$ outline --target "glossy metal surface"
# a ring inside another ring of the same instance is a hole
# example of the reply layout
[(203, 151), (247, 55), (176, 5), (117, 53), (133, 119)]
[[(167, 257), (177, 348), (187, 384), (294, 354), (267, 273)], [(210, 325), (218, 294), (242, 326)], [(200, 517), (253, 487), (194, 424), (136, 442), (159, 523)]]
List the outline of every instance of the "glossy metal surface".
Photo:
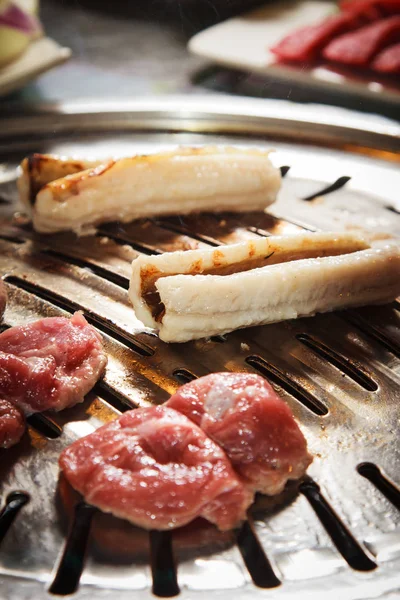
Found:
[[(104, 381), (81, 405), (52, 417), (62, 428), (61, 437), (50, 439), (32, 427), (20, 445), (0, 455), (0, 498), (3, 506), (10, 491), (28, 491), (31, 500), (21, 508), (0, 544), (1, 597), (13, 599), (46, 598), (59, 563), (77, 498), (58, 478), (57, 458), (62, 448), (116, 415), (122, 408), (162, 402), (178, 387), (181, 374), (201, 375), (218, 370), (253, 371), (253, 364), (265, 365), (280, 374), (274, 384), (295, 412), (316, 458), (309, 472), (336, 515), (330, 534), (339, 522), (356, 541), (365, 560), (378, 564), (372, 571), (356, 570), (349, 554), (346, 561), (324, 527), (324, 516), (316, 515), (305, 491), (299, 494), (294, 486), (278, 499), (260, 498), (252, 512), (250, 533), (222, 534), (199, 524), (174, 533), (172, 539), (181, 598), (261, 597), (318, 599), (395, 597), (400, 590), (400, 510), (374, 484), (356, 470), (359, 463), (374, 463), (393, 484), (400, 485), (400, 447), (399, 443), (400, 319), (398, 305), (362, 309), (234, 332), (224, 339), (202, 340), (182, 345), (166, 345), (135, 321), (126, 293), (130, 262), (138, 252), (159, 252), (222, 243), (274, 233), (294, 233), (301, 225), (314, 229), (344, 229), (353, 226), (400, 235), (400, 217), (395, 211), (399, 178), (396, 153), (399, 145), (395, 130), (357, 131), (348, 124), (339, 128), (327, 123), (307, 129), (307, 118), (243, 112), (204, 106), (203, 111), (170, 107), (163, 113), (133, 105), (130, 110), (84, 116), (80, 109), (28, 116), (23, 120), (9, 120), (9, 129), (0, 126), (1, 194), (0, 271), (8, 282), (9, 302), (4, 321), (10, 326), (81, 307), (103, 333), (110, 360)], [(279, 200), (267, 214), (221, 215), (162, 219), (123, 225), (105, 225), (96, 237), (78, 239), (68, 234), (44, 237), (35, 235), (20, 217), (15, 218), (15, 166), (25, 153), (37, 151), (102, 156), (154, 150), (178, 144), (214, 143), (275, 146), (274, 163), (291, 166)], [(150, 559), (149, 534), (98, 512), (94, 517), (86, 562), (75, 598), (150, 598), (156, 558)], [(269, 585), (255, 564), (261, 548), (281, 585), (269, 590), (254, 585)], [(303, 200), (345, 175), (353, 177), (343, 187), (311, 201)], [(312, 404), (313, 397), (329, 411), (319, 415)]]

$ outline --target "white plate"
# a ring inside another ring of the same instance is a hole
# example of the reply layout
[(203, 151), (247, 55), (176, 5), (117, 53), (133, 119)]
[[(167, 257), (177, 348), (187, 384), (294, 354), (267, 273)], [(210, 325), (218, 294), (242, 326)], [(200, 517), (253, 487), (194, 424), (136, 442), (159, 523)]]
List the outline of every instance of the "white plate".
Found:
[(0, 69), (0, 97), (18, 89), (41, 74), (59, 64), (63, 63), (70, 57), (71, 53), (69, 48), (62, 47), (49, 37), (45, 37), (32, 41), (28, 47), (21, 56), (8, 65)]
[(276, 58), (268, 49), (290, 32), (301, 26), (317, 22), (335, 11), (336, 4), (315, 0), (300, 1), (296, 0), (270, 4), (260, 9), (223, 22), (199, 33), (190, 40), (188, 47), (191, 52), (220, 64), (248, 71), (260, 72), (279, 80), (294, 81), (316, 87), (354, 93), (370, 98), (377, 99), (384, 95), (384, 100), (398, 103), (400, 99), (400, 83), (397, 87), (393, 81), (373, 75), (374, 80), (369, 79), (369, 76), (359, 75), (348, 70), (340, 73), (323, 65), (310, 69), (301, 66), (295, 67), (276, 63)]

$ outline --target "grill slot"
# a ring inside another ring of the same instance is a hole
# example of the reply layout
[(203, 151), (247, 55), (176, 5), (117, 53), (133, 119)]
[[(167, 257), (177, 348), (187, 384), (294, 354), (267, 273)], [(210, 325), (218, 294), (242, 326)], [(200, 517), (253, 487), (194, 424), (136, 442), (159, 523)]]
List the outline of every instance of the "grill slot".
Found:
[(153, 594), (160, 597), (172, 597), (178, 595), (180, 591), (177, 579), (177, 573), (173, 551), (172, 536), (170, 531), (150, 531), (150, 550), (152, 578), (153, 579), (152, 590)]
[(283, 176), (284, 178), (289, 171), (291, 167), (289, 166), (281, 166), (280, 169), (282, 178)]
[(309, 479), (302, 483), (299, 487), (300, 492), (305, 496), (338, 550), (346, 561), (353, 569), (361, 571), (370, 571), (376, 568), (377, 565), (370, 559), (346, 527), (321, 493), (319, 487), (313, 480)]
[(285, 374), (277, 368), (259, 356), (255, 355), (246, 358), (246, 363), (273, 382), (281, 387), (295, 398), (316, 415), (320, 416), (324, 416), (328, 414), (328, 409), (324, 404), (296, 382), (292, 380)]
[(121, 275), (89, 261), (49, 249), (41, 251), (41, 253), (52, 258), (63, 261), (65, 263), (71, 264), (88, 270), (98, 276), (106, 280), (127, 290), (129, 289), (129, 279)]
[(74, 516), (63, 553), (54, 579), (49, 589), (52, 594), (65, 596), (73, 593), (77, 590), (84, 565), (92, 521), (96, 509), (86, 503), (82, 502), (75, 506)]
[(376, 327), (367, 321), (360, 315), (352, 311), (347, 311), (344, 317), (347, 321), (355, 326), (362, 331), (362, 332), (376, 341), (398, 358), (400, 358), (400, 347), (397, 343), (382, 332)]
[(0, 543), (1, 543), (22, 507), (28, 503), (30, 498), (26, 492), (18, 491), (14, 491), (9, 494), (6, 499), (6, 503), (0, 514)]
[(384, 476), (378, 466), (372, 463), (366, 462), (358, 465), (357, 468), (358, 473), (369, 481), (399, 510), (400, 510), (400, 490), (390, 481)]
[(113, 407), (122, 413), (132, 409), (137, 408), (130, 399), (114, 389), (104, 381), (99, 381), (93, 389), (96, 394)]
[(183, 384), (188, 383), (196, 379), (198, 377), (186, 369), (182, 368), (180, 369), (176, 369), (173, 373), (174, 376), (180, 384)]
[(62, 428), (54, 421), (50, 418), (42, 414), (38, 413), (30, 416), (27, 419), (28, 424), (37, 431), (46, 437), (50, 439), (55, 439), (59, 437), (62, 433)]
[(154, 220), (154, 222), (157, 226), (167, 230), (168, 231), (176, 233), (183, 235), (189, 236), (194, 239), (207, 245), (217, 247), (224, 243), (210, 236), (203, 234), (198, 233), (185, 226), (181, 218), (178, 217), (173, 219), (174, 218), (159, 220)]
[(129, 245), (134, 250), (141, 254), (149, 255), (153, 255), (162, 254), (162, 251), (159, 249), (145, 244), (141, 244), (133, 241), (127, 236), (126, 238), (118, 233), (113, 232), (111, 225), (109, 230), (107, 225), (98, 227), (97, 237), (103, 237), (105, 236), (112, 240), (116, 243), (120, 245)]
[(348, 176), (340, 176), (335, 182), (328, 186), (323, 188), (319, 191), (302, 198), (305, 201), (311, 201), (321, 196), (325, 196), (340, 189), (348, 183), (352, 178)]
[(296, 338), (306, 346), (352, 379), (367, 391), (377, 391), (378, 387), (377, 383), (367, 374), (360, 368), (356, 366), (348, 359), (329, 348), (324, 344), (314, 339), (307, 334), (297, 334)]
[(154, 355), (154, 350), (150, 347), (136, 341), (127, 333), (113, 324), (109, 323), (103, 318), (96, 314), (88, 311), (78, 304), (40, 286), (36, 284), (33, 284), (18, 277), (8, 275), (5, 279), (6, 282), (18, 288), (26, 291), (70, 313), (81, 310), (84, 312), (87, 321), (112, 338), (123, 344), (144, 358)]
[(237, 543), (246, 566), (250, 574), (254, 584), (258, 587), (263, 588), (274, 588), (279, 586), (281, 582), (277, 577), (259, 541), (253, 526), (249, 521), (246, 521), (237, 533)]

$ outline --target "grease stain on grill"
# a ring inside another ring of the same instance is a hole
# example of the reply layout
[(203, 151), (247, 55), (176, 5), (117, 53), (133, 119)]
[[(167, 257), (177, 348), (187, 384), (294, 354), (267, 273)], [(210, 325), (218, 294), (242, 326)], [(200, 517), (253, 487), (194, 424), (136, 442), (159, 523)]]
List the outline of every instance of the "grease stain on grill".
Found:
[(150, 533), (150, 554), (151, 558), (152, 586), (152, 590), (153, 594), (159, 597), (172, 597), (178, 595), (180, 591), (177, 579), (177, 573), (173, 551), (172, 539), (172, 535), (170, 531), (160, 531), (152, 530)]
[(366, 390), (374, 392), (378, 390), (378, 384), (364, 371), (360, 367), (356, 366), (348, 359), (307, 334), (297, 334), (296, 337), (299, 341), (318, 355), (341, 371)]
[(37, 431), (47, 438), (52, 439), (56, 439), (61, 436), (62, 432), (62, 428), (54, 421), (50, 418), (44, 415), (38, 413), (30, 416), (27, 419), (28, 424)]
[(76, 303), (38, 285), (26, 281), (18, 277), (12, 276), (7, 276), (4, 280), (9, 284), (33, 294), (38, 297), (70, 313), (80, 310), (83, 312), (88, 322), (107, 335), (123, 344), (138, 354), (143, 357), (149, 357), (154, 355), (154, 349), (136, 340), (119, 327), (109, 322), (104, 318), (88, 310)]
[(350, 181), (352, 177), (346, 176), (340, 176), (335, 182), (328, 186), (323, 188), (317, 192), (303, 198), (301, 200), (307, 201), (311, 201), (321, 196), (325, 196), (340, 189)]
[(14, 491), (7, 495), (6, 503), (0, 513), (0, 544), (2, 540), (3, 540), (15, 519), (18, 513), (24, 505), (28, 503), (30, 499), (30, 495), (25, 492), (21, 491)]
[(126, 290), (129, 290), (129, 279), (119, 274), (86, 260), (49, 249), (41, 251), (40, 253), (50, 257), (78, 267), (83, 268), (108, 281)]
[(93, 517), (97, 509), (83, 502), (75, 506), (74, 518), (69, 532), (64, 550), (54, 579), (49, 589), (50, 594), (66, 596), (73, 593), (77, 590), (84, 566), (89, 536)]
[(319, 416), (326, 416), (329, 412), (327, 407), (319, 400), (304, 388), (296, 382), (292, 380), (285, 374), (276, 367), (267, 362), (266, 360), (257, 355), (253, 355), (246, 358), (245, 362), (251, 366), (261, 374), (273, 382), (281, 387), (290, 394), (307, 408), (315, 414)]
[(177, 381), (181, 384), (185, 384), (190, 382), (198, 378), (195, 374), (192, 373), (188, 370), (184, 368), (180, 368), (173, 371), (173, 375)]
[(353, 536), (327, 501), (321, 492), (318, 484), (308, 477), (305, 481), (300, 484), (299, 490), (306, 498), (333, 542), (337, 549), (352, 569), (360, 571), (372, 571), (377, 567), (376, 563), (371, 560)]
[(358, 465), (357, 468), (358, 473), (372, 483), (386, 498), (390, 502), (400, 511), (400, 490), (388, 479), (384, 476), (378, 466), (369, 462), (365, 462)]
[(243, 559), (254, 584), (258, 587), (263, 588), (274, 588), (280, 586), (281, 582), (276, 575), (265, 553), (255, 532), (251, 522), (246, 521), (237, 533), (237, 543)]

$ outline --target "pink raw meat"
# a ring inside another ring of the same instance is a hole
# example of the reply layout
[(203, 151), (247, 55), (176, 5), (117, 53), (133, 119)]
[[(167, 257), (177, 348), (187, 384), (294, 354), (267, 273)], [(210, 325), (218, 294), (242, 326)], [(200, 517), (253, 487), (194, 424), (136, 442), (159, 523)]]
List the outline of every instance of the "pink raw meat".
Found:
[(400, 14), (400, 0), (343, 0), (340, 4), (340, 10), (353, 13), (364, 16), (372, 20), (396, 14)]
[(252, 490), (272, 495), (282, 491), (288, 479), (296, 479), (302, 476), (313, 459), (308, 452), (306, 441), (286, 403), (280, 399), (266, 380), (256, 374), (236, 373), (217, 373), (206, 376), (184, 385), (170, 398), (166, 405), (186, 415), (225, 450), (235, 469)]
[(0, 399), (0, 448), (8, 448), (20, 441), (21, 438), (25, 431), (25, 419), (21, 410), (6, 400)]
[(224, 452), (199, 428), (183, 415), (165, 406), (129, 410), (116, 420), (101, 427), (93, 433), (75, 442), (61, 453), (59, 463), (68, 481), (91, 504), (144, 528), (165, 530), (185, 525), (200, 515), (215, 524), (221, 531), (235, 527), (245, 518), (246, 510), (254, 497), (243, 485), (237, 476)]
[(375, 55), (386, 46), (400, 41), (400, 16), (393, 16), (368, 25), (356, 31), (339, 36), (329, 43), (324, 49), (322, 54), (325, 59), (343, 64), (361, 67), (367, 67)]
[(379, 72), (391, 74), (400, 74), (400, 43), (398, 43), (388, 47), (378, 54), (375, 58), (371, 66), (375, 70)]
[(270, 49), (270, 51), (277, 55), (280, 60), (286, 61), (303, 62), (315, 60), (324, 46), (338, 35), (353, 30), (366, 22), (359, 19), (358, 15), (349, 14), (345, 13), (332, 16), (327, 18), (321, 22), (295, 30)]
[(102, 347), (101, 337), (85, 319), (81, 313), (75, 313), (70, 319), (61, 317), (45, 318), (27, 325), (11, 328), (0, 334), (0, 397), (11, 401), (28, 414), (50, 409), (58, 411), (82, 401), (104, 370), (107, 359)]

